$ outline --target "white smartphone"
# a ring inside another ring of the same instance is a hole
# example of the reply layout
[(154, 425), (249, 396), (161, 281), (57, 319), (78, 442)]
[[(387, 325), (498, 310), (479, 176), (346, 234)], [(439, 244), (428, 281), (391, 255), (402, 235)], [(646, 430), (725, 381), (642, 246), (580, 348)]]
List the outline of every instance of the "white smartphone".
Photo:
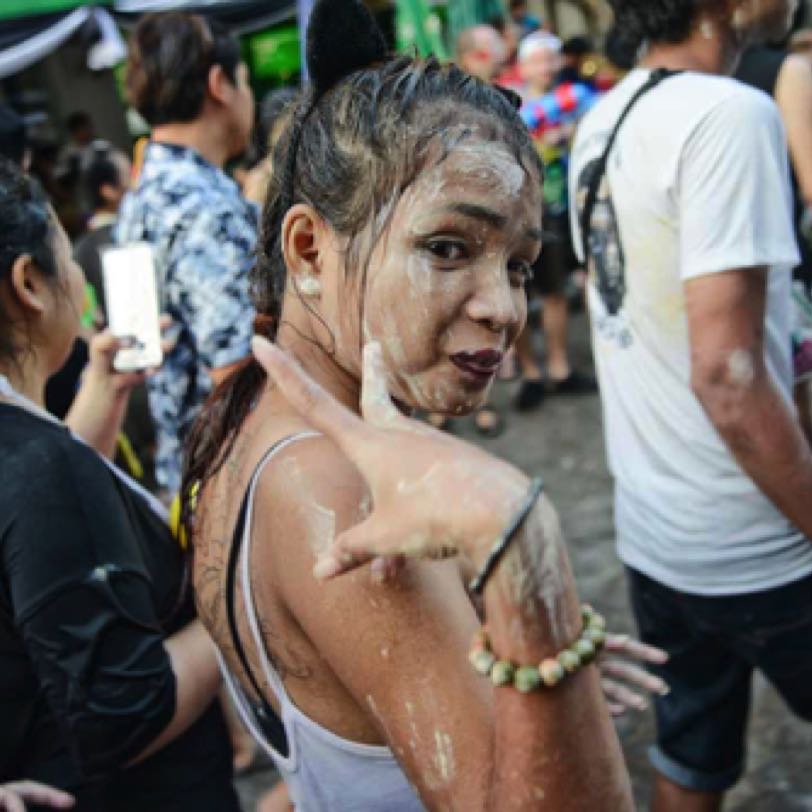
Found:
[(143, 241), (118, 247), (109, 247), (102, 250), (101, 254), (107, 321), (113, 334), (121, 338), (128, 338), (133, 342), (132, 346), (119, 350), (114, 360), (114, 368), (120, 372), (142, 370), (159, 366), (163, 358), (161, 346), (160, 319), (155, 265), (151, 246)]

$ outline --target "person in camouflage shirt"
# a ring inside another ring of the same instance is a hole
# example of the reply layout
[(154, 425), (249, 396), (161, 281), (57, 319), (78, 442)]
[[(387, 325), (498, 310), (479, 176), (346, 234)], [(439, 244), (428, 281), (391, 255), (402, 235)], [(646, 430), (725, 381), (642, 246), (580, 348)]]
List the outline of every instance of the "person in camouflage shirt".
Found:
[(144, 240), (153, 246), (162, 308), (173, 319), (176, 342), (159, 371), (149, 380), (150, 407), (157, 431), (156, 480), (167, 494), (174, 494), (180, 487), (182, 443), (197, 411), (210, 391), (249, 352), (254, 313), (249, 294), (248, 276), (257, 237), (257, 211), (243, 199), (236, 184), (222, 170), (225, 163), (245, 150), (253, 122), (253, 98), (236, 42), (196, 15), (170, 13), (145, 16), (133, 34), (127, 79), (131, 100), (153, 129), (137, 184), (122, 203), (114, 235), (117, 244)]

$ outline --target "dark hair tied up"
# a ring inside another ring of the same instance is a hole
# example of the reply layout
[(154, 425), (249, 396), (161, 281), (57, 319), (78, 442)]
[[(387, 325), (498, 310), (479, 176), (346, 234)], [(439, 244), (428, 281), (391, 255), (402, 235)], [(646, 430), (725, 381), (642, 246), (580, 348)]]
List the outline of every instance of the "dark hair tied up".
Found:
[(286, 211), (294, 202), (297, 155), (304, 125), (321, 98), (343, 80), (356, 72), (371, 68), (386, 61), (388, 56), (387, 46), (382, 34), (370, 12), (360, 0), (317, 0), (310, 15), (306, 35), (306, 60), (311, 83), (310, 98), (298, 108), (293, 117), (285, 150), (285, 157), (278, 186), (277, 205)]
[(386, 60), (388, 53), (385, 40), (369, 10), (358, 0), (319, 0), (315, 5), (309, 18), (306, 36), (306, 60), (311, 83), (311, 97), (309, 103), (299, 108), (292, 122), (281, 186), (285, 208), (293, 204), (296, 161), (301, 133), (305, 121), (321, 97), (347, 76)]
[(307, 33), (307, 65), (313, 88), (313, 104), (342, 79), (355, 71), (370, 67), (387, 59), (387, 46), (383, 36), (368, 9), (358, 0), (320, 0), (314, 7), (309, 21)]

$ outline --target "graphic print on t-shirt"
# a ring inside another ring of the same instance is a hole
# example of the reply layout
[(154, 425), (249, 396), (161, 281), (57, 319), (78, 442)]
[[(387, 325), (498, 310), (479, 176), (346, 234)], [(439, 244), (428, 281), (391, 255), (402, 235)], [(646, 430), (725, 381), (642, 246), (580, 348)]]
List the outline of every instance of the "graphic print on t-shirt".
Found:
[[(591, 216), (588, 244), (586, 248), (587, 268), (602, 301), (604, 312), (596, 323), (596, 327), (604, 338), (615, 343), (622, 349), (631, 345), (633, 338), (622, 312), (626, 289), (623, 252), (615, 210), (611, 197), (607, 175), (603, 174)], [(577, 180), (576, 202), (579, 219), (583, 213), (589, 188), (595, 173), (599, 169), (600, 159), (596, 158), (585, 165)]]

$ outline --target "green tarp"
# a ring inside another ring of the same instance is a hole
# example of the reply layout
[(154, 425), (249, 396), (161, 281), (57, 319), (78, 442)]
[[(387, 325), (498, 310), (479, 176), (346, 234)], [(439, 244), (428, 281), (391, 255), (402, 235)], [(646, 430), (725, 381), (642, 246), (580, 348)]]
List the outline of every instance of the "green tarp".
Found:
[(92, 0), (85, 2), (78, 0), (0, 0), (0, 19), (12, 19), (69, 11), (82, 6), (95, 5), (112, 6), (113, 0)]

